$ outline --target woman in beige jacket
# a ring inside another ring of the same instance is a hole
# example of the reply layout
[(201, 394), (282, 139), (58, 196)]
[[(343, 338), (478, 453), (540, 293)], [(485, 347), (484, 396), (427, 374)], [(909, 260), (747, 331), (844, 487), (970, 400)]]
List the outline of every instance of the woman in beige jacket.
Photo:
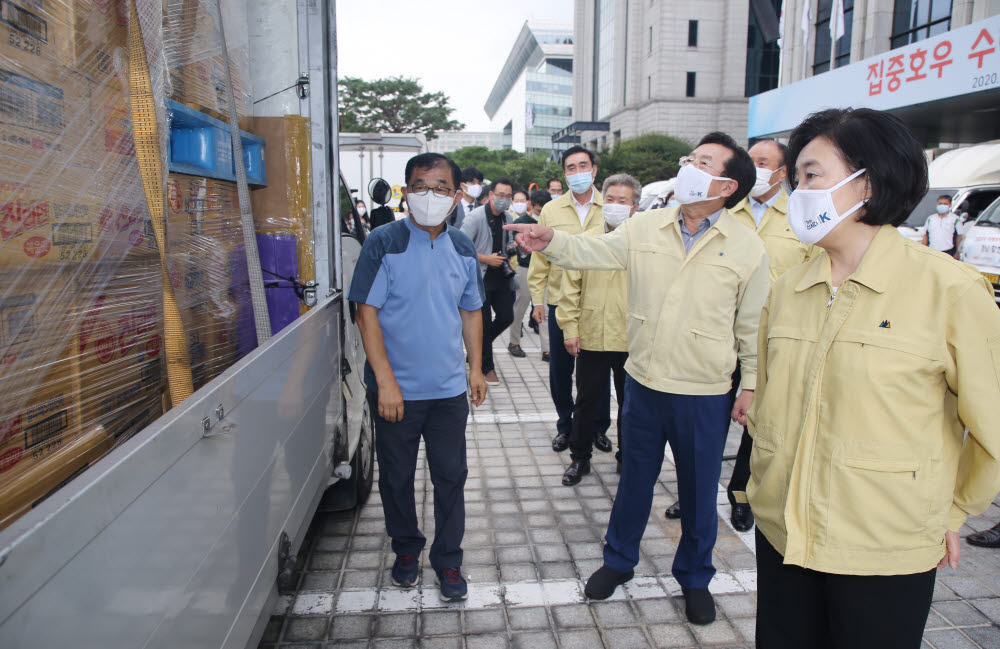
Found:
[(1000, 399), (1000, 316), (987, 281), (973, 268), (902, 237), (896, 230), (927, 190), (927, 170), (921, 147), (898, 117), (867, 109), (834, 109), (810, 115), (791, 135), (789, 167), (798, 186), (789, 199), (788, 213), (793, 230), (805, 244), (817, 244), (824, 252), (777, 279), (763, 311), (759, 331), (757, 388), (750, 412), (750, 431), (754, 438), (748, 496), (757, 521), (758, 604), (757, 649), (793, 648), (918, 649), (932, 598), (936, 569), (958, 566), (959, 531), (967, 516), (983, 512), (1000, 489), (1000, 431), (995, 412)]

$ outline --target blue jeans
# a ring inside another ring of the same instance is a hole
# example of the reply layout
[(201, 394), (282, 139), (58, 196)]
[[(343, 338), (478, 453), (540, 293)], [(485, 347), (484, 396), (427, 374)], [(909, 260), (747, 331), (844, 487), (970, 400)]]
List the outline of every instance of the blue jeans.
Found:
[(712, 553), (717, 535), (717, 499), (722, 456), (728, 431), (730, 407), (728, 394), (704, 396), (671, 394), (646, 388), (630, 376), (626, 378), (623, 414), (623, 435), (629, 441), (623, 448), (623, 469), (609, 523), (604, 551), (604, 563), (620, 573), (632, 570), (639, 560), (639, 547), (651, 509), (654, 487), (660, 473), (665, 453), (665, 445), (669, 443), (674, 456), (681, 513), (682, 534), (675, 555), (672, 573), (683, 588), (706, 588), (714, 575)]
[[(556, 307), (549, 305), (548, 323), (550, 354), (549, 372), (550, 392), (558, 415), (557, 434), (572, 435), (572, 417), (574, 408), (573, 381), (575, 358), (565, 350), (563, 333), (556, 319)], [(611, 384), (609, 371), (598, 397), (597, 410), (594, 422), (594, 433), (606, 433), (610, 426), (610, 394)]]
[(461, 546), (465, 526), (464, 492), (467, 470), (465, 431), (469, 412), (468, 396), (464, 393), (453, 398), (411, 401), (404, 401), (404, 419), (392, 424), (378, 415), (377, 396), (374, 396), (375, 446), (379, 468), (379, 487), (388, 535), (392, 538), (392, 550), (398, 555), (419, 555), (426, 543), (426, 539), (419, 529), (414, 496), (414, 481), (420, 438), (424, 439), (428, 466), (434, 490), (435, 535), (428, 557), (434, 570), (461, 566), (463, 557)]

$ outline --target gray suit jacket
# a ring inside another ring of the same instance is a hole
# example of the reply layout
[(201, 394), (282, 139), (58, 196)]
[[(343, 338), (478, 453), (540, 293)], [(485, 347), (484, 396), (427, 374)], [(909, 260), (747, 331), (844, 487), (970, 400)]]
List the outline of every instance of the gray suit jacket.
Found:
[[(489, 255), (493, 253), (493, 237), (488, 224), (486, 211), (489, 204), (487, 203), (467, 213), (460, 229), (472, 240), (478, 254)], [(503, 251), (514, 245), (514, 232), (504, 231), (504, 240), (500, 250)], [(514, 219), (509, 211), (503, 214), (505, 224), (512, 224)], [(481, 270), (484, 275), (488, 266), (480, 262)], [(516, 278), (512, 283), (512, 287), (516, 287)]]

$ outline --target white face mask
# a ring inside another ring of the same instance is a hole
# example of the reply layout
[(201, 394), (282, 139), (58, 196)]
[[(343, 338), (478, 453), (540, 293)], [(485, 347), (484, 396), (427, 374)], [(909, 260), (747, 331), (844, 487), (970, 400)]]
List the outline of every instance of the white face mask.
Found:
[(756, 167), (757, 181), (749, 193), (751, 197), (755, 198), (763, 195), (770, 191), (777, 183), (771, 183), (772, 175), (778, 170), (772, 170)]
[(516, 215), (522, 215), (526, 212), (527, 208), (527, 202), (513, 202), (511, 206)]
[(407, 195), (409, 211), (415, 222), (424, 227), (435, 227), (443, 223), (454, 206), (454, 198), (439, 196), (428, 190), (424, 195), (411, 194)]
[(692, 163), (681, 167), (676, 179), (676, 183), (674, 188), (675, 198), (680, 204), (688, 204), (708, 201), (718, 199), (722, 196), (708, 197), (712, 180), (720, 180), (727, 181), (731, 179), (724, 177), (716, 177), (700, 169)]
[(363, 216), (367, 214), (367, 210), (365, 206), (358, 206), (357, 209), (360, 215)]
[(796, 189), (789, 197), (787, 211), (791, 227), (795, 235), (804, 243), (809, 245), (816, 244), (846, 218), (867, 203), (867, 199), (859, 202), (842, 214), (838, 214), (832, 197), (832, 193), (865, 172), (866, 168), (862, 168), (829, 189), (811, 190)]
[(605, 203), (602, 207), (602, 214), (607, 225), (612, 228), (615, 228), (622, 224), (631, 214), (632, 206), (628, 205)]
[(480, 197), (482, 193), (482, 185), (478, 184), (472, 184), (470, 183), (463, 187), (463, 191), (467, 198), (469, 198), (471, 202)]
[(561, 196), (563, 194), (560, 192), (550, 192), (550, 197), (551, 199), (555, 199)]

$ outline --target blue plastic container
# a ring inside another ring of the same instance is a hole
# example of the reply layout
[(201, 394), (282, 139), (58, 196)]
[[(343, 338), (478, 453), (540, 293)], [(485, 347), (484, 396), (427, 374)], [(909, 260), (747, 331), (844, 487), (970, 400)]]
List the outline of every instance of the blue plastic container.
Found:
[[(169, 168), (171, 172), (208, 177), (235, 182), (236, 178), (230, 129), (226, 123), (172, 100), (168, 100), (171, 129), (169, 141)], [(248, 183), (255, 186), (267, 185), (265, 166), (265, 142), (260, 137), (241, 131), (244, 162)]]

